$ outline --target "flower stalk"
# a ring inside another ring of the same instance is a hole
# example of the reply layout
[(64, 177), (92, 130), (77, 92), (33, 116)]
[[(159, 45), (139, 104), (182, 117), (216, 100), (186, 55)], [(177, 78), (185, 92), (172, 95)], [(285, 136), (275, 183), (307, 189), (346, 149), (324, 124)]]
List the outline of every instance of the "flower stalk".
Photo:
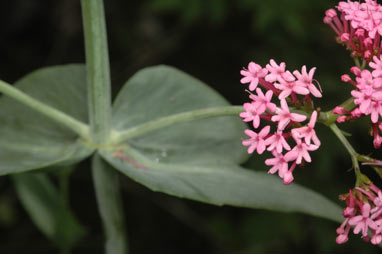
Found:
[(351, 158), (356, 177), (356, 186), (360, 186), (363, 182), (363, 176), (360, 170), (358, 159), (359, 155), (352, 146), (335, 123), (334, 125), (334, 123), (329, 126), (332, 131), (337, 137), (344, 146), (348, 152)]

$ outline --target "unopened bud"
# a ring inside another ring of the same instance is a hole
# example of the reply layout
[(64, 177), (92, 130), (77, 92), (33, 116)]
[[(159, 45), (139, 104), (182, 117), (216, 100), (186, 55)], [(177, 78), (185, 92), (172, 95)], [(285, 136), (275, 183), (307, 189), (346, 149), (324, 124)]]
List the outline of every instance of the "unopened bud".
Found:
[(340, 116), (335, 120), (339, 123), (341, 123), (345, 122), (347, 117), (342, 115), (343, 116)]
[(333, 113), (336, 114), (340, 114), (338, 115), (345, 114), (346, 113), (345, 109), (343, 107), (337, 106), (333, 109)]
[(349, 41), (350, 37), (351, 36), (347, 33), (342, 33), (344, 34), (341, 34), (340, 38), (342, 42), (346, 42)]
[(350, 68), (350, 71), (357, 76), (359, 76), (361, 72), (360, 68), (356, 66), (354, 66)]
[(352, 80), (351, 79), (349, 75), (347, 74), (345, 74), (341, 76), (341, 80), (344, 82), (348, 82)]
[(325, 13), (326, 16), (332, 18), (336, 17), (337, 16), (337, 12), (333, 9), (328, 9)]
[(294, 179), (293, 175), (291, 171), (287, 171), (284, 175), (283, 180), (283, 184), (285, 185), (289, 185)]
[(336, 241), (337, 244), (343, 244), (347, 242), (348, 240), (348, 236), (344, 234), (341, 234), (337, 236)]

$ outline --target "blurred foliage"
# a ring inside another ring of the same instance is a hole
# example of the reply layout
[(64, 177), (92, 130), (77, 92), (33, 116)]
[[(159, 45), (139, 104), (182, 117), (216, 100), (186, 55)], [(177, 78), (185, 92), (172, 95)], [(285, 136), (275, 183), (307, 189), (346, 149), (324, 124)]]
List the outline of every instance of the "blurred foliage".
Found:
[[(328, 110), (346, 99), (350, 93), (350, 87), (340, 82), (340, 75), (347, 72), (352, 63), (348, 52), (334, 41), (334, 32), (322, 22), (325, 10), (334, 6), (338, 1), (326, 0), (235, 0), (153, 0), (131, 1), (105, 1), (114, 93), (134, 73), (140, 68), (161, 63), (172, 65), (200, 79), (215, 88), (234, 104), (241, 104), (249, 99), (240, 82), (240, 69), (252, 60), (264, 65), (273, 57), (277, 62), (286, 61), (288, 69), (293, 70), (305, 65), (309, 68), (317, 67), (315, 78), (320, 82), (325, 97), (315, 103), (324, 110)], [(337, 224), (300, 214), (285, 214), (274, 212), (226, 207), (215, 207), (151, 192), (121, 175), (131, 253), (237, 253), (241, 254), (270, 253), (378, 253), (379, 249), (365, 243), (358, 236), (352, 237), (346, 245), (337, 246), (335, 242)], [(84, 61), (83, 41), (79, 1), (47, 1), (41, 0), (29, 1), (16, 0), (4, 2), (0, 12), (1, 31), (0, 48), (0, 78), (12, 82), (29, 72), (43, 66)], [(313, 163), (295, 171), (295, 181), (313, 189), (342, 205), (337, 199), (339, 194), (346, 192), (354, 183), (350, 159), (341, 145), (325, 126), (319, 126), (318, 134), (323, 144), (319, 151), (313, 153)], [(10, 181), (4, 176), (0, 181), (0, 253), (52, 253), (54, 248), (38, 231), (16, 200), (16, 196)], [(103, 253), (102, 232), (87, 161), (74, 171), (70, 179), (71, 190), (70, 205), (88, 230), (88, 234), (75, 248), (74, 253)], [(340, 126), (353, 134), (349, 139), (356, 149), (365, 153), (372, 153), (372, 138), (367, 135), (368, 127), (366, 120)], [(263, 163), (265, 156), (254, 156), (245, 165), (256, 170), (267, 170)], [(379, 180), (371, 170), (365, 169), (380, 187)]]

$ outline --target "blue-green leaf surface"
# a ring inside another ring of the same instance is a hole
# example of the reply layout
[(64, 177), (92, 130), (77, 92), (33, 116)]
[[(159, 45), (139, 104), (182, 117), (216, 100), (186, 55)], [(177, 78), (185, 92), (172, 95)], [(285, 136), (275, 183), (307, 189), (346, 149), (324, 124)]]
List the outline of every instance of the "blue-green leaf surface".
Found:
[[(244, 127), (238, 116), (203, 119), (174, 125), (146, 133), (140, 136), (129, 139), (125, 142), (114, 146), (101, 148), (99, 152), (101, 156), (117, 169), (129, 177), (155, 191), (163, 192), (168, 194), (218, 205), (229, 205), (254, 208), (262, 208), (283, 211), (290, 211), (301, 212), (337, 221), (341, 220), (341, 209), (336, 205), (319, 194), (298, 185), (284, 186), (277, 177), (241, 168), (237, 164), (246, 158), (246, 149), (240, 144)], [(228, 105), (226, 101), (219, 95), (201, 82), (182, 72), (173, 68), (165, 66), (159, 66), (144, 69), (132, 77), (127, 83), (118, 96), (113, 109), (113, 126), (119, 131), (124, 131), (152, 120), (191, 110)]]
[(100, 151), (101, 155), (112, 165), (123, 173), (152, 190), (166, 193), (175, 196), (182, 197), (217, 205), (229, 205), (252, 208), (261, 208), (289, 212), (301, 212), (320, 217), (330, 219), (336, 221), (341, 221), (341, 217), (342, 212), (340, 207), (319, 194), (314, 192), (295, 183), (289, 186), (283, 185), (279, 178), (273, 175), (269, 175), (264, 172), (256, 172), (233, 165), (217, 166), (201, 166), (180, 164), (164, 163), (154, 161), (135, 150), (127, 146), (122, 146), (116, 149), (111, 148)]
[[(144, 69), (135, 74), (124, 86), (117, 97), (113, 107), (113, 125), (116, 130), (127, 130), (132, 127), (163, 117), (193, 110), (230, 105), (224, 98), (205, 84), (189, 75), (174, 68), (166, 66), (158, 66)], [(198, 165), (213, 164), (229, 162), (241, 162), (248, 157), (246, 150), (241, 144), (241, 140), (245, 126), (237, 116), (224, 116), (178, 124), (153, 131), (127, 141), (129, 145), (133, 146), (152, 159), (170, 162)]]
[[(65, 127), (58, 124), (47, 117), (10, 98), (1, 95), (0, 102), (0, 117), (1, 121), (0, 128), (0, 175), (25, 171), (54, 165), (55, 164), (69, 164), (87, 157), (94, 150), (83, 143), (75, 133)], [(26, 76), (14, 84), (16, 87), (38, 100), (64, 112), (83, 122), (87, 123), (87, 111), (86, 80), (85, 69), (83, 65), (66, 65), (40, 69)]]

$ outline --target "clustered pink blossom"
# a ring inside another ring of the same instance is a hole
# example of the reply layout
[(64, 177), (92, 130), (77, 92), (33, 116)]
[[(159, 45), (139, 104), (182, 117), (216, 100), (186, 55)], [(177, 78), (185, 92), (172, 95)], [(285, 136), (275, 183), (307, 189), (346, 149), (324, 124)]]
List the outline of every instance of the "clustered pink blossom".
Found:
[(341, 1), (336, 8), (340, 14), (338, 15), (336, 9), (330, 9), (326, 11), (323, 21), (331, 27), (336, 33), (338, 42), (346, 45), (347, 49), (351, 51), (353, 57), (359, 57), (368, 61), (370, 61), (374, 55), (380, 55), (381, 51), (382, 19), (382, 6), (374, 0), (365, 0), (364, 4), (358, 1)]
[[(352, 99), (351, 103), (344, 103), (344, 107), (338, 106), (334, 108), (333, 113), (338, 115), (336, 121), (339, 123), (363, 117), (369, 117), (371, 125), (371, 133), (374, 138), (373, 144), (376, 149), (381, 147), (382, 141), (382, 60), (381, 52), (382, 44), (381, 38), (382, 34), (382, 5), (378, 4), (376, 0), (365, 0), (364, 2), (347, 0), (339, 2), (335, 9), (330, 9), (325, 12), (324, 23), (328, 24), (336, 33), (336, 41), (346, 46), (347, 50), (351, 51), (351, 55), (355, 60), (357, 66), (351, 67), (350, 72), (356, 77), (352, 78), (348, 73), (341, 76), (342, 81), (351, 85), (352, 89), (351, 93)], [(346, 200), (347, 206), (344, 210), (343, 215), (345, 219), (341, 225), (337, 230), (338, 235), (336, 241), (339, 245), (348, 241), (348, 234), (352, 230), (354, 234), (360, 234), (362, 238), (366, 241), (376, 245), (382, 243), (382, 190), (377, 188), (374, 184), (370, 183), (350, 190), (348, 194), (339, 196), (341, 199)], [(362, 163), (377, 166), (382, 166), (381, 160), (374, 162)], [(362, 64), (358, 61), (362, 59)]]
[[(287, 70), (284, 62), (277, 64), (273, 59), (263, 68), (255, 62), (250, 62), (247, 69), (241, 71), (242, 78), (240, 82), (244, 84), (249, 83), (249, 90), (256, 93), (250, 92), (250, 96), (251, 102), (243, 105), (245, 111), (239, 114), (245, 122), (251, 122), (254, 130), (265, 124), (259, 132), (247, 129), (244, 133), (250, 138), (242, 141), (244, 146), (248, 146), (248, 153), (256, 152), (261, 155), (264, 151), (272, 152), (273, 157), (265, 160), (265, 164), (271, 167), (268, 173), (274, 174), (277, 172), (282, 179), (284, 184), (290, 184), (294, 179), (293, 172), (297, 165), (302, 165), (304, 160), (306, 162), (311, 162), (311, 158), (309, 152), (317, 150), (320, 145), (320, 141), (316, 135), (314, 128), (318, 115), (317, 111), (313, 111), (308, 124), (303, 127), (301, 123), (307, 120), (307, 116), (302, 114), (291, 111), (289, 105), (298, 107), (303, 104), (312, 106), (312, 101), (310, 95), (317, 97), (322, 97), (320, 90), (314, 84), (318, 82), (313, 79), (315, 67), (308, 72), (306, 66), (303, 66), (301, 72), (297, 70), (291, 72)], [(277, 95), (278, 106), (272, 100), (273, 95)], [(269, 123), (274, 125), (274, 129), (272, 132), (270, 127)], [(265, 94), (260, 87), (266, 90)], [(303, 97), (301, 101), (297, 96)], [(293, 141), (294, 145), (290, 143), (287, 142)]]
[(362, 239), (375, 245), (381, 244), (382, 240), (382, 190), (377, 187), (373, 184), (370, 184), (350, 190), (348, 194), (339, 196), (341, 199), (346, 200), (347, 207), (343, 210), (343, 215), (345, 219), (341, 225), (337, 230), (338, 235), (336, 239), (337, 244), (342, 244), (348, 241), (348, 235), (353, 225), (353, 234), (360, 234)]
[(354, 81), (350, 76), (346, 74), (342, 76), (342, 81), (346, 82), (352, 85), (354, 89), (350, 92), (354, 99), (355, 108), (350, 111), (348, 111), (341, 107), (337, 107), (332, 111), (336, 114), (341, 115), (336, 119), (339, 123), (369, 115), (372, 127), (371, 132), (374, 138), (374, 147), (379, 148), (382, 143), (382, 138), (380, 134), (382, 130), (382, 61), (381, 57), (374, 56), (372, 61), (368, 64), (371, 70), (364, 69), (362, 70), (355, 66), (349, 70), (356, 76)]

